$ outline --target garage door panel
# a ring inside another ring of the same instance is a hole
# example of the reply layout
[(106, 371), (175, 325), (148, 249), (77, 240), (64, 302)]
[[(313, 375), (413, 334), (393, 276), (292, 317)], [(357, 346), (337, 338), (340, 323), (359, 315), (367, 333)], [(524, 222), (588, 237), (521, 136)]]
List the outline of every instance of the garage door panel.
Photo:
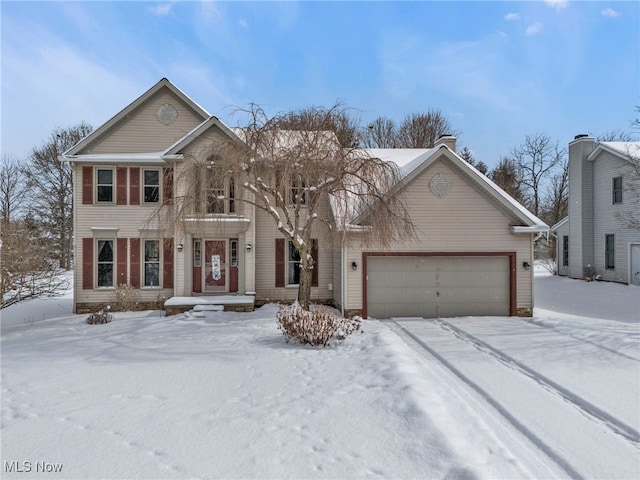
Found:
[(430, 318), (437, 317), (480, 315), (509, 315), (510, 290), (509, 269), (509, 258), (505, 256), (489, 256), (485, 257), (465, 256), (383, 256), (379, 257), (369, 256), (367, 260), (367, 312), (369, 316), (376, 318), (411, 316)]

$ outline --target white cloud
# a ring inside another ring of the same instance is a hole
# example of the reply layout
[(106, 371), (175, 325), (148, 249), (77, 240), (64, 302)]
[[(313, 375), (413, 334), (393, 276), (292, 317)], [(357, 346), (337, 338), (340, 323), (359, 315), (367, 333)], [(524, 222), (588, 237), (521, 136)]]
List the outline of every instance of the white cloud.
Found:
[(602, 16), (607, 17), (611, 17), (611, 18), (620, 16), (620, 12), (617, 11), (611, 8), (606, 8), (601, 11)]
[(549, 6), (556, 9), (556, 10), (560, 10), (566, 8), (568, 5), (568, 0), (545, 0), (545, 3)]
[(158, 16), (165, 16), (169, 14), (172, 9), (173, 5), (173, 3), (163, 3), (165, 4), (161, 4), (154, 6), (149, 7), (149, 10), (153, 13)]
[(526, 35), (531, 36), (529, 35), (534, 35), (542, 31), (543, 27), (544, 26), (542, 22), (535, 22), (527, 27), (526, 31)]
[(520, 19), (520, 15), (517, 13), (509, 13), (505, 15), (504, 18), (507, 21), (513, 21), (518, 20)]

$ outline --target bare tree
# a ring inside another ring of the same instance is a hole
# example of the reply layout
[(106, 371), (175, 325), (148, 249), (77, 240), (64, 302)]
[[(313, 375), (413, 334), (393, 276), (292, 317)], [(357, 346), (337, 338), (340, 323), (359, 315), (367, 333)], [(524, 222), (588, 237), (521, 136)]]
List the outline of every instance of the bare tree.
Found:
[(0, 166), (0, 218), (2, 230), (6, 230), (10, 221), (14, 218), (24, 202), (26, 191), (25, 179), (18, 161), (3, 154)]
[(513, 198), (520, 203), (524, 203), (524, 194), (522, 190), (522, 182), (521, 175), (514, 161), (508, 157), (503, 157), (498, 164), (489, 174), (489, 178)]
[(365, 147), (372, 148), (395, 148), (397, 140), (397, 132), (395, 124), (393, 121), (385, 117), (378, 117), (368, 125), (363, 134), (363, 138), (362, 142)]
[(9, 220), (6, 230), (4, 227), (0, 247), (0, 308), (19, 300), (46, 295), (57, 295), (63, 292), (68, 285), (68, 280), (61, 272), (55, 261), (51, 260), (46, 243), (43, 242), (36, 225), (31, 225), (24, 220)]
[[(183, 218), (204, 213), (202, 197), (198, 198), (197, 191), (203, 191), (202, 182), (220, 181), (226, 178), (244, 192), (235, 191), (231, 198), (229, 188), (213, 189), (214, 195), (205, 197), (204, 202), (242, 202), (266, 213), (279, 233), (296, 249), (300, 259), (298, 300), (303, 309), (309, 310), (314, 264), (312, 234), (314, 227), (324, 225), (332, 232), (344, 229), (358, 216), (367, 242), (385, 247), (396, 239), (414, 235), (414, 229), (403, 196), (399, 194), (389, 194), (400, 179), (399, 169), (391, 163), (367, 156), (364, 151), (345, 146), (330, 126), (339, 124), (349, 115), (345, 108), (338, 104), (330, 108), (314, 107), (269, 117), (257, 104), (238, 112), (249, 117), (241, 129), (236, 130), (242, 141), (227, 141), (211, 139), (211, 165), (200, 165), (194, 162), (191, 168), (184, 166), (177, 180), (179, 184), (187, 182), (194, 187), (179, 193), (174, 199), (173, 214), (174, 221), (178, 226)], [(201, 173), (209, 166), (216, 169), (219, 174), (206, 176)], [(327, 206), (330, 201), (334, 204), (336, 215)]]
[(406, 116), (397, 131), (396, 148), (429, 148), (433, 147), (440, 136), (447, 134), (457, 136), (461, 133), (459, 130), (454, 129), (451, 123), (445, 115), (439, 110), (430, 109), (425, 113), (415, 113)]
[(615, 130), (611, 130), (598, 135), (596, 135), (596, 142), (628, 142), (633, 141), (633, 135), (629, 133), (622, 130), (617, 129)]
[(536, 216), (540, 215), (543, 199), (545, 184), (556, 171), (562, 167), (566, 154), (566, 150), (560, 147), (558, 142), (541, 133), (531, 135), (526, 135), (523, 143), (511, 151), (512, 158), (520, 174), (520, 178), (526, 201), (526, 205)]
[(47, 140), (38, 148), (34, 148), (30, 156), (30, 161), (25, 171), (30, 193), (30, 204), (37, 219), (41, 225), (43, 234), (50, 243), (51, 254), (59, 261), (60, 267), (67, 270), (71, 268), (72, 253), (73, 220), (72, 203), (72, 172), (70, 166), (60, 161), (59, 157), (68, 149), (78, 142), (92, 131), (92, 127), (85, 123), (77, 125), (66, 129), (56, 128)]

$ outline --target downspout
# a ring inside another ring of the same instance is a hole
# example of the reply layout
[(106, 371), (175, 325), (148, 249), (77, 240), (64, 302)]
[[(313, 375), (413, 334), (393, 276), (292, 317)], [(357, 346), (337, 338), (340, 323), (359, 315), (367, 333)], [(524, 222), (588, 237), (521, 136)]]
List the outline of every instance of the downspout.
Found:
[(346, 289), (345, 274), (345, 253), (346, 235), (346, 231), (347, 230), (343, 229), (342, 236), (341, 261), (341, 315), (344, 319), (345, 313), (345, 293)]

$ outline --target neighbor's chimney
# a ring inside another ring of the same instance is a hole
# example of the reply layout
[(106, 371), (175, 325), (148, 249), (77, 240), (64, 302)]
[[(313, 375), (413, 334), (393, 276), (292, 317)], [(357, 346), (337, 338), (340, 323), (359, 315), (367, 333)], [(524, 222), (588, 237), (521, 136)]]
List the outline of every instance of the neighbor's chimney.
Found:
[(434, 147), (441, 146), (439, 145), (444, 145), (454, 152), (456, 152), (456, 137), (452, 135), (448, 134), (442, 134), (436, 141)]

